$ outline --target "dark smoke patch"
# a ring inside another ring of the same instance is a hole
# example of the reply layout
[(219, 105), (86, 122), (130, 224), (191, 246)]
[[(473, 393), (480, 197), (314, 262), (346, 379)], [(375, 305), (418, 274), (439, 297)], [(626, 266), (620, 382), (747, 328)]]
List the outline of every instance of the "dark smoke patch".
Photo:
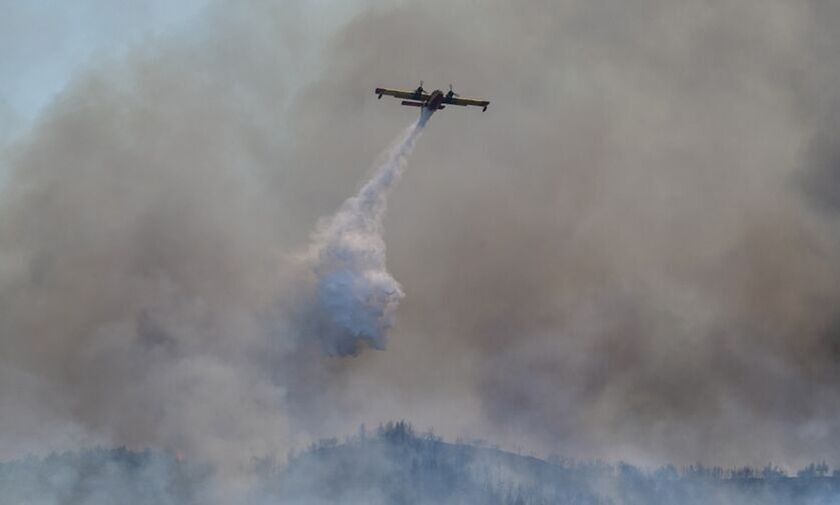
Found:
[(139, 316), (137, 322), (137, 333), (140, 343), (144, 348), (149, 349), (162, 348), (171, 353), (175, 351), (177, 346), (177, 342), (162, 323), (154, 318), (149, 311), (142, 311)]
[(807, 154), (804, 170), (800, 177), (803, 188), (807, 194), (819, 208), (834, 213), (840, 211), (840, 145), (838, 147), (837, 132), (840, 128), (840, 107), (835, 106), (829, 108), (830, 112), (820, 125), (806, 150)]

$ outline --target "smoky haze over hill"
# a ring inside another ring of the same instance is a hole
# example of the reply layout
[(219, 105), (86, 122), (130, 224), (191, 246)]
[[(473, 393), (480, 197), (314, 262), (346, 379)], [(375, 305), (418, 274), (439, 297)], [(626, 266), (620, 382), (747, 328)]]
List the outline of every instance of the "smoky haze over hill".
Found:
[[(161, 447), (215, 463), (235, 474), (255, 455), (286, 449), (310, 437), (343, 433), (362, 423), (404, 417), (449, 436), (488, 437), (504, 446), (644, 462), (800, 465), (813, 459), (839, 463), (840, 371), (837, 96), (840, 9), (819, 0), (796, 2), (533, 1), (523, 4), (432, 1), (396, 7), (371, 4), (320, 42), (317, 65), (308, 60), (316, 49), (296, 11), (272, 2), (212, 6), (190, 30), (151, 41), (118, 61), (97, 61), (73, 80), (27, 134), (2, 152), (7, 174), (0, 212), (0, 456), (89, 443)], [(293, 259), (308, 246), (319, 219), (331, 215), (361, 184), (383, 147), (415, 118), (416, 110), (374, 98), (373, 86), (414, 87), (422, 77), (427, 84), (493, 100), (487, 113), (450, 108), (434, 116), (391, 200), (384, 224), (389, 270), (405, 292), (384, 351), (367, 350), (351, 358), (325, 357), (298, 319), (311, 294)], [(312, 82), (295, 77), (305, 68)]]
[[(288, 464), (278, 464), (274, 458), (259, 459), (254, 471), (254, 483), (239, 501), (251, 505), (286, 504), (407, 504), (578, 505), (659, 504), (701, 505), (714, 504), (760, 505), (831, 504), (840, 496), (840, 474), (823, 463), (811, 464), (791, 475), (771, 465), (760, 468), (741, 467), (728, 469), (696, 465), (680, 468), (668, 465), (652, 470), (621, 462), (616, 464), (560, 458), (541, 459), (459, 442), (448, 444), (430, 432), (418, 434), (406, 422), (388, 423), (372, 431), (362, 430), (340, 442), (335, 438), (323, 439), (289, 456)], [(180, 505), (207, 502), (212, 476), (209, 468), (159, 451), (135, 451), (97, 448), (0, 463), (0, 488), (7, 503), (72, 503), (95, 505), (118, 502)]]

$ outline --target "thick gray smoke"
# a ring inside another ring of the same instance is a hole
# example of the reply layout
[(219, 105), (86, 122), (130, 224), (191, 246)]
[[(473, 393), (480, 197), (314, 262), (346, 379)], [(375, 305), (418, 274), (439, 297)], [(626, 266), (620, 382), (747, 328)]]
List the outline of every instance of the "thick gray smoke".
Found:
[[(282, 112), (261, 107), (262, 102), (283, 103), (287, 86), (286, 67), (295, 61), (277, 56), (276, 39), (293, 21), (288, 11), (270, 3), (208, 14), (209, 33), (198, 27), (191, 40), (160, 40), (118, 62), (104, 62), (78, 77), (25, 136), (3, 153), (9, 177), (4, 187), (0, 239), (0, 458), (92, 445), (160, 448), (182, 455), (189, 461), (210, 462), (228, 491), (246, 486), (255, 457), (277, 456), (309, 439), (315, 413), (307, 408), (315, 396), (324, 401), (323, 374), (337, 365), (306, 344), (314, 342), (336, 354), (358, 351), (362, 345), (382, 347), (402, 290), (386, 270), (381, 229), (386, 194), (396, 181), (426, 118), (407, 129), (372, 180), (315, 234), (308, 261), (302, 264), (294, 255), (308, 240), (291, 232), (291, 225), (316, 228), (317, 215), (291, 218), (284, 209), (295, 188), (271, 183), (267, 173), (288, 172)], [(242, 43), (215, 47), (217, 37)], [(333, 416), (340, 401), (317, 415)]]
[[(424, 139), (431, 147), (415, 154), (417, 167), (395, 191), (386, 222), (390, 269), (408, 292), (387, 353), (369, 353), (329, 371), (321, 390), (328, 402), (344, 397), (349, 414), (338, 424), (404, 417), (453, 437), (463, 434), (486, 437), (507, 446), (650, 462), (803, 465), (810, 459), (837, 460), (839, 387), (838, 326), (840, 236), (837, 231), (837, 96), (838, 8), (827, 2), (673, 2), (642, 0), (620, 3), (569, 0), (508, 3), (427, 2), (373, 10), (358, 17), (337, 35), (325, 77), (306, 91), (294, 116), (302, 121), (293, 155), (307, 167), (293, 176), (300, 194), (288, 204), (299, 214), (324, 214), (324, 191), (340, 194), (356, 174), (336, 174), (328, 181), (309, 174), (342, 159), (363, 164), (378, 131), (387, 130), (403, 113), (364, 99), (372, 83), (454, 82), (457, 91), (494, 100), (486, 114), (446, 109)], [(341, 138), (340, 145), (325, 146), (323, 139)], [(357, 101), (347, 99), (347, 90), (357, 90)]]
[(419, 119), (402, 133), (370, 180), (362, 187), (357, 195), (347, 200), (333, 217), (319, 226), (310, 252), (313, 270), (317, 278), (316, 329), (326, 353), (340, 356), (357, 354), (364, 344), (377, 349), (385, 349), (387, 332), (394, 324), (395, 311), (403, 295), (402, 288), (386, 269), (385, 258), (385, 244), (382, 237), (382, 221), (389, 192), (401, 175), (417, 140), (432, 112), (423, 108)]
[[(175, 449), (190, 458), (223, 462), (234, 475), (260, 453), (279, 453), (314, 434), (331, 436), (385, 419), (406, 418), (447, 436), (487, 437), (507, 447), (636, 461), (800, 466), (811, 459), (840, 462), (840, 261), (837, 134), (840, 9), (832, 2), (775, 0), (735, 2), (550, 0), (463, 2), (441, 0), (361, 7), (351, 21), (313, 41), (322, 24), (284, 3), (265, 0), (211, 8), (195, 29), (150, 42), (117, 62), (95, 60), (69, 84), (32, 127), (3, 148), (4, 181), (0, 217), (0, 457), (94, 443)], [(340, 217), (321, 226), (306, 269), (288, 259), (310, 243), (316, 223), (353, 194), (364, 168), (412, 112), (371, 94), (374, 86), (412, 86), (422, 78), (494, 101), (487, 113), (448, 109), (424, 135), (430, 148), (415, 151), (403, 184), (394, 188), (384, 221)], [(352, 358), (324, 357), (383, 345), (396, 301), (401, 306), (385, 352), (363, 352)], [(387, 274), (381, 240), (389, 245)]]

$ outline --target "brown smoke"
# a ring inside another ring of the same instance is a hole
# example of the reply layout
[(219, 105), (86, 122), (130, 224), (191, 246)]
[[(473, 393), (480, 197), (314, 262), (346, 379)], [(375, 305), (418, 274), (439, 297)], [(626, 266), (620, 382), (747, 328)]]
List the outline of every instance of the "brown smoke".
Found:
[[(207, 34), (159, 42), (119, 63), (105, 63), (75, 80), (23, 141), (12, 146), (0, 225), (1, 417), (7, 440), (39, 439), (59, 425), (64, 436), (179, 447), (214, 458), (287, 446), (290, 426), (325, 434), (354, 429), (356, 423), (403, 416), (451, 435), (483, 435), (507, 444), (580, 455), (736, 463), (838, 461), (838, 311), (837, 157), (836, 134), (837, 10), (818, 2), (610, 2), (571, 0), (476, 4), (441, 1), (366, 10), (331, 38), (318, 79), (288, 96), (306, 42), (281, 6), (256, 4), (209, 18)], [(339, 360), (314, 356), (288, 363), (284, 323), (272, 320), (279, 304), (295, 304), (294, 284), (283, 276), (285, 256), (304, 248), (319, 217), (330, 215), (356, 188), (373, 158), (417, 113), (371, 95), (373, 86), (414, 86), (418, 80), (493, 100), (488, 112), (446, 109), (432, 122), (391, 201), (385, 224), (389, 268), (405, 290), (388, 350)]]

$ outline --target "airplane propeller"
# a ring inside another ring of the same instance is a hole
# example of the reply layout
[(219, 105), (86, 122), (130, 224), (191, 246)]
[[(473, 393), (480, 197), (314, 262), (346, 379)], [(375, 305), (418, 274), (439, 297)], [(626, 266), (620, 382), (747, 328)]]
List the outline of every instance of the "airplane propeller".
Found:
[(449, 84), (449, 91), (451, 94), (451, 95), (456, 97), (460, 96), (459, 94), (454, 92), (453, 89), (453, 85), (451, 84)]

